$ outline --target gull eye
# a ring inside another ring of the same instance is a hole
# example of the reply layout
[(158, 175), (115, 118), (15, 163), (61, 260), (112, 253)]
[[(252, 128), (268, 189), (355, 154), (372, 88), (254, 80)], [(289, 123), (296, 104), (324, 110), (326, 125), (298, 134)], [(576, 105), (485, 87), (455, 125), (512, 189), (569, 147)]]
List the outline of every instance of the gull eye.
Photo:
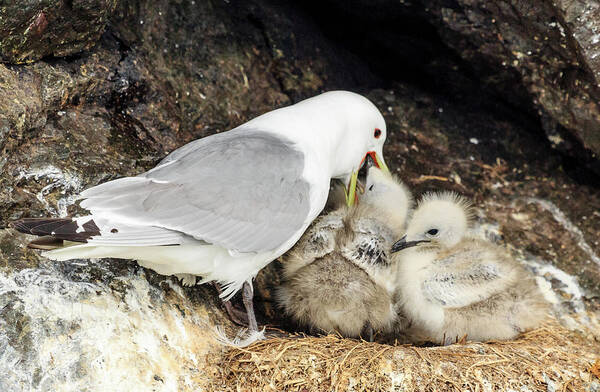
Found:
[(368, 189), (370, 191), (372, 191), (374, 186), (375, 185), (371, 185)]
[(430, 236), (434, 236), (438, 234), (438, 229), (431, 229), (427, 231), (427, 234), (432, 235)]
[(376, 128), (374, 131), (374, 136), (375, 138), (379, 138), (381, 136), (382, 132), (380, 129)]

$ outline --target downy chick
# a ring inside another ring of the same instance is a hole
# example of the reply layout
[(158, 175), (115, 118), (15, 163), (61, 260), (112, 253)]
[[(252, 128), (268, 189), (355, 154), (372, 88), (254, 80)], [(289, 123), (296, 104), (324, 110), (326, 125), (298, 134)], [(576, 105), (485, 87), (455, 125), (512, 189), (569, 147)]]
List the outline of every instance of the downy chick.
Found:
[(395, 243), (392, 249), (394, 261), (398, 263), (397, 295), (400, 299), (400, 309), (411, 321), (411, 327), (405, 332), (412, 341), (428, 340), (443, 344), (450, 344), (466, 336), (468, 340), (480, 341), (512, 339), (522, 332), (537, 327), (546, 314), (547, 305), (532, 276), (517, 262), (498, 246), (483, 240), (469, 237), (467, 233), (470, 221), (469, 203), (455, 193), (431, 193), (423, 197), (409, 222), (405, 236)]
[(358, 206), (339, 209), (319, 218), (294, 247), (283, 259), (284, 282), (278, 290), (278, 301), (287, 314), (296, 321), (317, 331), (328, 332), (336, 331), (347, 337), (364, 336), (372, 340), (372, 330), (390, 331), (398, 315), (393, 306), (394, 275), (389, 252), (395, 238), (403, 233), (408, 212), (412, 205), (412, 198), (406, 187), (390, 175), (372, 167), (368, 172), (366, 188)]

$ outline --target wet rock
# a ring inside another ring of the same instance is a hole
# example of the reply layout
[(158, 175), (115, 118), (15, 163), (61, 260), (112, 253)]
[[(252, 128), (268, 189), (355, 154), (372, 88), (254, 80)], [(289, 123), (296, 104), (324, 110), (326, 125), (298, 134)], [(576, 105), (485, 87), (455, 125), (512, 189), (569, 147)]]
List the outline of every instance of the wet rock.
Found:
[(67, 106), (80, 104), (82, 100), (92, 101), (97, 100), (102, 101), (110, 93), (109, 87), (110, 68), (119, 61), (119, 54), (115, 44), (99, 47), (92, 53), (71, 61), (57, 60), (51, 63), (45, 62), (40, 62), (27, 66), (8, 66), (0, 65), (0, 107), (2, 111), (0, 115), (0, 148), (3, 152), (2, 156), (6, 157), (12, 149), (26, 137), (28, 132), (42, 128), (46, 123), (48, 115), (58, 112), (63, 108)]
[(1, 61), (16, 64), (35, 61), (47, 56), (61, 57), (77, 53), (92, 47), (100, 37), (104, 30), (109, 17), (117, 4), (117, 0), (68, 1), (48, 0), (38, 2), (18, 1), (6, 2), (0, 6), (0, 53)]
[[(322, 34), (314, 24), (293, 7), (273, 4), (269, 2), (183, 2), (179, 4), (164, 0), (158, 2), (132, 1), (120, 3), (112, 20), (113, 31), (132, 56), (125, 59), (120, 74), (126, 84), (137, 78), (166, 95), (170, 106), (150, 112), (149, 118), (168, 110), (176, 120), (153, 136), (164, 140), (170, 150), (197, 137), (229, 129), (258, 114), (300, 98), (317, 94), (325, 88), (354, 87), (376, 79), (361, 60), (337, 50)], [(144, 124), (148, 121), (133, 108), (127, 109)], [(130, 63), (136, 63), (135, 68), (143, 68), (137, 76), (132, 76)], [(154, 94), (144, 93), (146, 99)]]

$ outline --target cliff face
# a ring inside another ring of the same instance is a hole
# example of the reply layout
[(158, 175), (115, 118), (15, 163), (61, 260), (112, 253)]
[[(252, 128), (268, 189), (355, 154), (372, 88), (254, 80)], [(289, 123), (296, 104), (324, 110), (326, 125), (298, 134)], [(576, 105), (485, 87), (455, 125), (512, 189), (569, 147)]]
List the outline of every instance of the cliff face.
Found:
[[(193, 139), (229, 129), (261, 113), (330, 89), (350, 89), (367, 95), (383, 112), (390, 131), (384, 154), (389, 165), (418, 194), (431, 189), (453, 189), (473, 199), (478, 211), (478, 228), (507, 248), (537, 275), (564, 326), (580, 332), (581, 372), (597, 351), (599, 341), (586, 331), (596, 326), (600, 288), (600, 198), (599, 163), (598, 59), (596, 55), (597, 6), (595, 2), (543, 2), (534, 8), (518, 2), (449, 1), (417, 2), (325, 1), (283, 5), (264, 1), (128, 1), (14, 2), (0, 7), (0, 150), (0, 370), (11, 377), (0, 378), (0, 390), (128, 390), (138, 388), (160, 390), (235, 389), (236, 372), (217, 377), (234, 362), (225, 362), (224, 347), (214, 342), (214, 326), (221, 325), (231, 337), (236, 329), (224, 316), (212, 287), (182, 288), (174, 278), (160, 276), (131, 262), (115, 260), (78, 260), (54, 264), (25, 248), (27, 238), (6, 228), (9, 221), (23, 217), (79, 213), (74, 197), (86, 187), (149, 169), (167, 153)], [(256, 283), (262, 322), (291, 329), (273, 308), (270, 292), (277, 279), (277, 263), (259, 275)], [(520, 381), (531, 389), (567, 382), (555, 374)], [(376, 377), (401, 377), (382, 365), (392, 360), (399, 365), (406, 351), (398, 347), (391, 358), (386, 356)], [(598, 383), (591, 375), (584, 386), (591, 388)], [(285, 362), (293, 368), (298, 358)]]
[(310, 2), (308, 9), (326, 31), (340, 43), (362, 54), (369, 54), (362, 58), (391, 79), (409, 81), (457, 96), (468, 95), (479, 89), (481, 95), (491, 95), (519, 113), (527, 112), (540, 123), (537, 127), (545, 132), (553, 147), (579, 158), (581, 164), (600, 172), (597, 156), (600, 152), (600, 119), (598, 103), (600, 88), (600, 2), (594, 1), (568, 0), (531, 2), (516, 0), (490, 2), (481, 0), (392, 1), (386, 0), (341, 2), (333, 0)]

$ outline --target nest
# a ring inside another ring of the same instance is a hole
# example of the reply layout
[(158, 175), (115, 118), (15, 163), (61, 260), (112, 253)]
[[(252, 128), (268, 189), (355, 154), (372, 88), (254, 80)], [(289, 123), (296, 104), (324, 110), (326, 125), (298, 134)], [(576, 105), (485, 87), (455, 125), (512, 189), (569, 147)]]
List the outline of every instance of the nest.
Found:
[(419, 347), (407, 345), (391, 345), (347, 339), (334, 335), (318, 337), (296, 335), (266, 339), (245, 348), (231, 348), (214, 360), (216, 374), (211, 377), (213, 390), (250, 391), (442, 391), (494, 391), (521, 390), (525, 385), (531, 391), (584, 391), (593, 382), (600, 382), (600, 343), (597, 338), (568, 330), (553, 321), (549, 321), (540, 328), (524, 334), (515, 340), (480, 343), (460, 343), (443, 347)]

